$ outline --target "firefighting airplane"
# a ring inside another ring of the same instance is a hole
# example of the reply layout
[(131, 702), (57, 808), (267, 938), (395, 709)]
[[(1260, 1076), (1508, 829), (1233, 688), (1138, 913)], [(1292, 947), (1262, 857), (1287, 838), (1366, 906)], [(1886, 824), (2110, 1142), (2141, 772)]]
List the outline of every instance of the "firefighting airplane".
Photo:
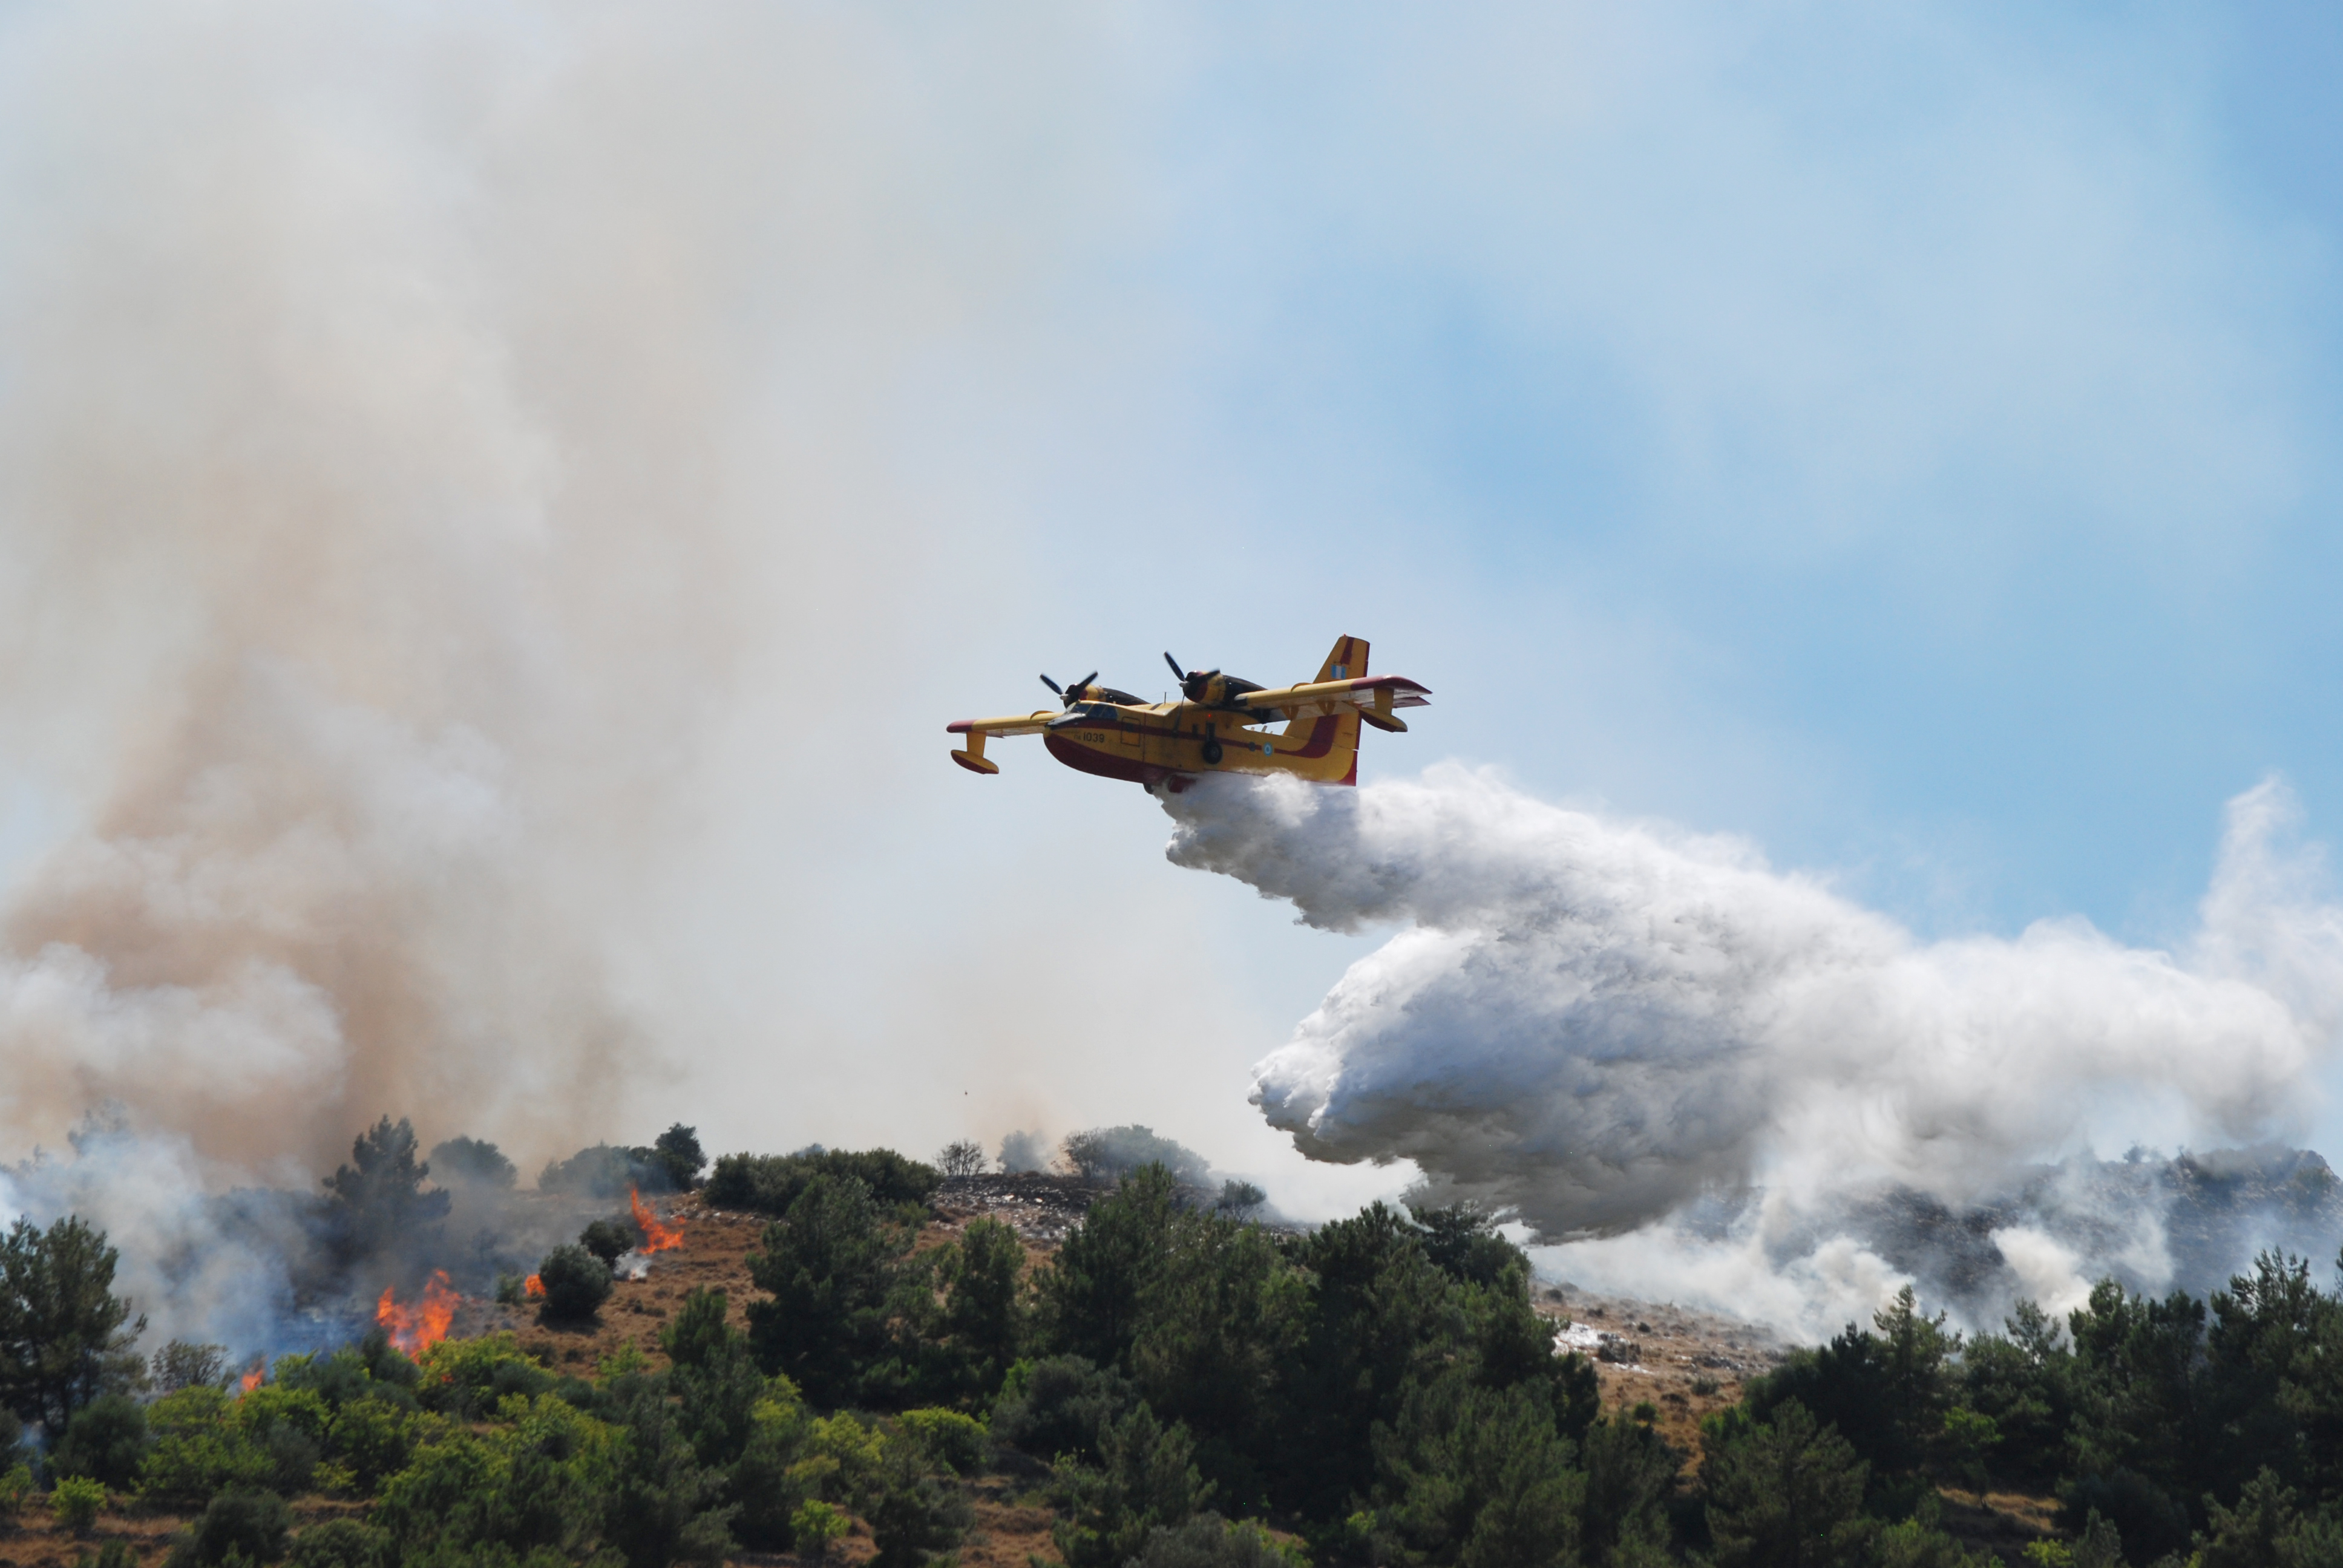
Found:
[(1169, 652), (1164, 656), (1181, 684), (1182, 700), (1150, 704), (1127, 692), (1094, 684), (1096, 672), (1062, 688), (1045, 675), (1040, 678), (1062, 699), (1062, 710), (950, 723), (948, 732), (967, 737), (966, 749), (950, 754), (958, 764), (979, 774), (998, 774), (998, 765), (984, 756), (987, 738), (1041, 733), (1051, 754), (1075, 769), (1149, 786), (1166, 781), (1174, 793), (1211, 771), (1288, 772), (1316, 782), (1355, 785), (1361, 723), (1397, 733), (1408, 729), (1393, 709), (1427, 706), (1428, 689), (1403, 676), (1367, 677), (1367, 641), (1345, 636), (1337, 641), (1313, 681), (1272, 689), (1212, 669), (1185, 671)]

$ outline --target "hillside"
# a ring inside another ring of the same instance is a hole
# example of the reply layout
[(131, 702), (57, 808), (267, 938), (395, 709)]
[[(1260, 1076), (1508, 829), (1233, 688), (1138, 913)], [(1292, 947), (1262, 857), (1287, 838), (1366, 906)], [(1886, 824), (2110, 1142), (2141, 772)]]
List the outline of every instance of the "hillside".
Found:
[[(1376, 1207), (1311, 1230), (1251, 1222), (1245, 1190), (1210, 1192), (1148, 1165), (1113, 1182), (1041, 1175), (950, 1178), (884, 1150), (726, 1157), (698, 1190), (620, 1209), (580, 1189), (504, 1192), (502, 1257), (539, 1237), (543, 1306), (508, 1271), (495, 1292), (385, 1302), (390, 1330), (240, 1374), (218, 1362), (142, 1402), (123, 1387), (81, 1404), (39, 1463), (59, 1490), (100, 1480), (106, 1506), (85, 1533), (64, 1529), (36, 1493), (0, 1549), (0, 1564), (154, 1563), (190, 1538), (211, 1542), (181, 1566), (227, 1562), (234, 1531), (261, 1529), (246, 1556), (272, 1562), (291, 1532), (296, 1568), (386, 1568), (389, 1561), (461, 1561), (491, 1568), (841, 1562), (914, 1568), (946, 1551), (969, 1568), (1362, 1568), (1514, 1562), (1651, 1568), (1744, 1540), (1830, 1552), (1852, 1568), (1986, 1568), (2068, 1540), (2091, 1518), (2100, 1562), (2162, 1564), (2183, 1548), (2239, 1535), (2312, 1542), (2334, 1403), (2312, 1355), (2278, 1402), (2264, 1372), (2343, 1329), (2343, 1301), (2274, 1261), (2211, 1302), (2145, 1301), (2109, 1284), (2066, 1324), (2022, 1312), (2009, 1336), (1953, 1337), (1909, 1292), (1823, 1348), (1795, 1348), (1745, 1322), (1533, 1281), (1525, 1255), (1471, 1210)], [(63, 1267), (77, 1233), (70, 1221), (11, 1241), (40, 1267)], [(615, 1273), (559, 1236), (593, 1213), (582, 1239), (622, 1252)], [(2254, 1447), (2204, 1440), (2205, 1415), (2254, 1432)], [(596, 1149), (566, 1168), (646, 1152)]]

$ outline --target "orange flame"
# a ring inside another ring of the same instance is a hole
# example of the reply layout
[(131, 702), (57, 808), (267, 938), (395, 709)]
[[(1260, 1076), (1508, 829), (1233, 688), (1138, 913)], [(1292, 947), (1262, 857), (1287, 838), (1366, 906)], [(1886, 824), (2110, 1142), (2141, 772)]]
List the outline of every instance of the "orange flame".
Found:
[(445, 1271), (435, 1271), (425, 1287), (421, 1301), (402, 1308), (395, 1302), (393, 1288), (387, 1287), (377, 1303), (377, 1321), (388, 1333), (393, 1345), (411, 1356), (447, 1338), (456, 1309), (462, 1298), (450, 1288)]
[(252, 1368), (242, 1375), (239, 1384), (238, 1394), (247, 1393), (261, 1386), (265, 1376), (265, 1362), (256, 1360)]
[(646, 1237), (639, 1250), (647, 1254), (682, 1247), (685, 1232), (679, 1224), (671, 1227), (662, 1223), (655, 1212), (642, 1201), (636, 1189), (630, 1188), (630, 1203), (634, 1221)]
[(524, 1288), (526, 1295), (531, 1298), (542, 1298), (545, 1292), (540, 1275), (533, 1273), (525, 1278)]

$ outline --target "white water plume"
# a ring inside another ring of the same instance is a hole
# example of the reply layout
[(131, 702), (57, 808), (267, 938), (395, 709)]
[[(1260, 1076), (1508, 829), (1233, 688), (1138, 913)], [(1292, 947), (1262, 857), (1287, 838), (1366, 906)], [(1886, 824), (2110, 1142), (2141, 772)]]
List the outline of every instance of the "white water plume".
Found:
[[(1255, 1104), (1313, 1159), (1415, 1162), (1434, 1192), (1513, 1212), (1543, 1241), (1627, 1236), (1721, 1198), (1744, 1206), (1704, 1240), (1686, 1230), (1664, 1250), (1644, 1234), (1583, 1254), (1671, 1290), (1715, 1296), (1733, 1272), (1775, 1275), (1786, 1248), (1811, 1279), (1771, 1292), (1787, 1302), (1842, 1304), (1873, 1296), (1902, 1272), (1845, 1252), (1827, 1221), (1840, 1208), (1901, 1192), (1955, 1209), (2014, 1193), (2048, 1162), (2137, 1135), (2237, 1144), (2298, 1130), (2343, 998), (2343, 919), (2317, 895), (2317, 858), (2282, 857), (2272, 843), (2292, 811), (2284, 787), (2269, 781), (2230, 802), (2228, 832), (2196, 940), (2176, 953), (2126, 947), (2078, 920), (2041, 921), (2017, 935), (1925, 941), (1813, 877), (1773, 869), (1748, 843), (1552, 806), (1483, 774), (1443, 766), (1420, 779), (1342, 789), (1227, 777), (1164, 801), (1176, 824), (1171, 859), (1239, 878), (1332, 930), (1402, 921), (1404, 928), (1351, 970), (1256, 1072)], [(2056, 1253), (2014, 1235), (2012, 1267), (2047, 1281)]]

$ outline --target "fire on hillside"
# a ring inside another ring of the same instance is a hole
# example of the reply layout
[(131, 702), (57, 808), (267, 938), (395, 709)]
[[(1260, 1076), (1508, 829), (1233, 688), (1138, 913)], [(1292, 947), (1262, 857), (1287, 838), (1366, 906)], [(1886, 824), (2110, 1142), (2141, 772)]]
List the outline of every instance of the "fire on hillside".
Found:
[(446, 1271), (434, 1271), (427, 1282), (420, 1300), (402, 1308), (396, 1301), (393, 1287), (386, 1287), (377, 1305), (377, 1322), (387, 1331), (394, 1347), (412, 1357), (446, 1338), (463, 1298), (451, 1288)]

